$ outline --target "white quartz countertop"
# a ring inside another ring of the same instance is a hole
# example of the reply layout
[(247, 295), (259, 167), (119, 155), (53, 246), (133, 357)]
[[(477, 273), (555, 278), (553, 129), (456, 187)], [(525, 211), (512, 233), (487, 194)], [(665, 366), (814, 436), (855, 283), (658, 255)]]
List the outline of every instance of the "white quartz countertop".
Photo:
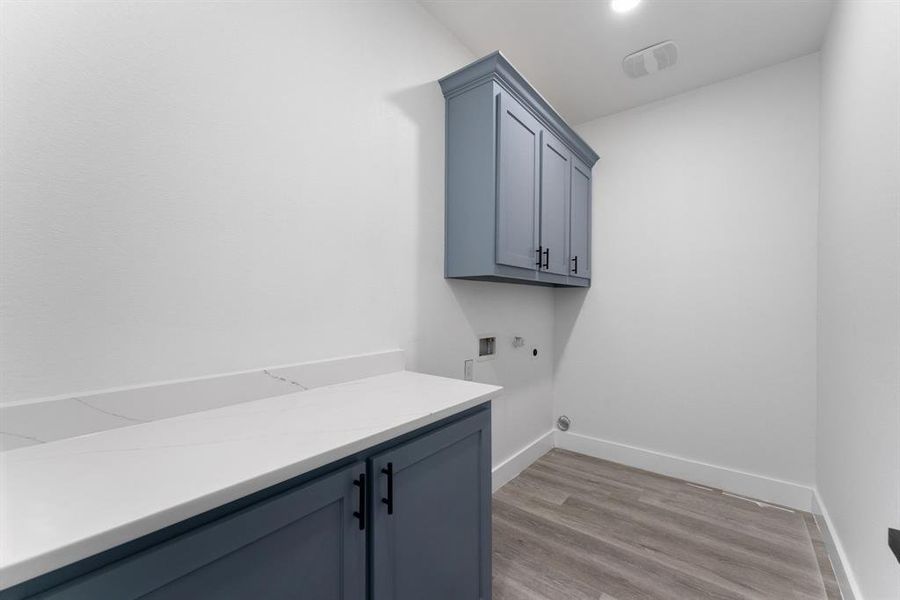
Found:
[(0, 454), (0, 590), (137, 538), (475, 406), (493, 398), (501, 387), (401, 371), (392, 373), (101, 432), (13, 450)]

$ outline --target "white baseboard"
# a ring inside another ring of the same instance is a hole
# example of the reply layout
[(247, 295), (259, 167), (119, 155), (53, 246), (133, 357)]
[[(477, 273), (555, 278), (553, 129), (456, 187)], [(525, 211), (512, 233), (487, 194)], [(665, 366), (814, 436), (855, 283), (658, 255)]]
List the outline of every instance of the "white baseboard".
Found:
[(512, 456), (493, 468), (492, 477), (492, 492), (494, 492), (517, 476), (529, 466), (554, 447), (553, 429), (528, 444)]
[(845, 552), (819, 492), (816, 488), (813, 494), (811, 510), (818, 524), (844, 600), (863, 600)]
[(555, 446), (564, 449), (681, 479), (724, 490), (736, 494), (804, 511), (810, 511), (814, 489), (805, 485), (741, 471), (601, 439), (568, 432), (556, 431), (555, 436)]

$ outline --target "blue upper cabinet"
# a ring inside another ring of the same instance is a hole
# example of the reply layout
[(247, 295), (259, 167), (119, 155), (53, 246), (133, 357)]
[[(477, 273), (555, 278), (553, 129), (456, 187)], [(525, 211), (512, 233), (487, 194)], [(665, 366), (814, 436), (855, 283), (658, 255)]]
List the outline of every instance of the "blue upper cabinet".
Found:
[(585, 287), (590, 286), (591, 169), (599, 157), (498, 51), (440, 80), (446, 103), (446, 168), (445, 277), (546, 285)]

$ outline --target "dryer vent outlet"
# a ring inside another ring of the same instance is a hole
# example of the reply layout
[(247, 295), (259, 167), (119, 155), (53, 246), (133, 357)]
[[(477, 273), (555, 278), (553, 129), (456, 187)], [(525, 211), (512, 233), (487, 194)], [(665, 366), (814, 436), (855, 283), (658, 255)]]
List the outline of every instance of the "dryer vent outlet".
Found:
[(665, 41), (628, 55), (623, 60), (623, 70), (630, 78), (639, 78), (674, 66), (678, 59), (678, 49), (673, 41)]

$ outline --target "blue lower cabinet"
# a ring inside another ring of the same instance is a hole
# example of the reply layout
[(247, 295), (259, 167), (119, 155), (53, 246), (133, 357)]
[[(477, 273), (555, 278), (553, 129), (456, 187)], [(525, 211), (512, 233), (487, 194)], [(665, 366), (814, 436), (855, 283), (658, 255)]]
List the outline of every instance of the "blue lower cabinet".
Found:
[(102, 599), (193, 600), (206, 598), (221, 600), (255, 599), (365, 600), (366, 538), (356, 516), (359, 500), (358, 486), (354, 484), (365, 471), (365, 464), (359, 463), (248, 508), (127, 559), (38, 596), (41, 600), (98, 600)]
[(344, 459), (339, 463), (283, 484), (214, 511), (197, 526), (192, 520), (175, 526), (177, 534), (156, 533), (124, 546), (73, 565), (1, 592), (0, 600), (139, 600), (491, 600), (491, 527), (490, 408), (486, 405)]
[(371, 462), (376, 484), (371, 523), (371, 580), (374, 600), (488, 600), (491, 592), (491, 516), (490, 421), (488, 412), (483, 412), (375, 456)]

